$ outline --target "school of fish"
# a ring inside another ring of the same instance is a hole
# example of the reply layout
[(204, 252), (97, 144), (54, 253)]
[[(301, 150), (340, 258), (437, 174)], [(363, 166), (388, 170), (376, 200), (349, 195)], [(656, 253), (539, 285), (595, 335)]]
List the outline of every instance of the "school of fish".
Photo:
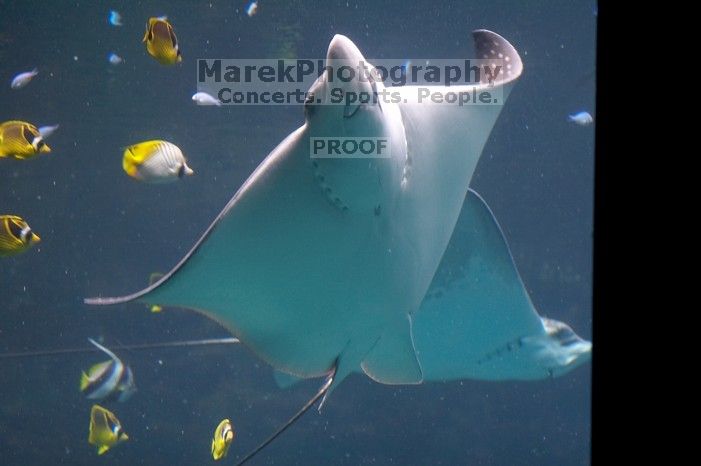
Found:
[[(160, 183), (171, 182), (193, 174), (181, 149), (171, 142), (155, 139), (127, 145), (123, 150), (122, 167), (125, 173), (133, 179), (148, 183)], [(110, 359), (96, 363), (80, 373), (79, 390), (88, 399), (103, 403), (126, 402), (137, 392), (132, 369), (108, 348), (90, 338), (89, 342)], [(0, 159), (28, 160), (53, 151), (45, 141), (59, 128), (59, 124), (38, 127), (30, 122), (15, 120), (0, 122)], [(182, 62), (182, 55), (174, 27), (166, 16), (148, 18), (142, 41), (148, 54), (161, 65), (172, 66)], [(88, 443), (95, 446), (98, 455), (102, 455), (117, 445), (129, 439), (116, 415), (105, 407), (94, 403), (90, 412)], [(15, 256), (25, 252), (41, 241), (39, 236), (21, 216), (10, 214), (0, 214), (0, 258)], [(234, 438), (234, 429), (230, 419), (223, 419), (215, 429), (211, 452), (215, 461), (225, 457)], [(25, 89), (39, 74), (38, 68), (16, 74), (10, 82), (11, 90)], [(221, 106), (220, 101), (208, 94), (199, 91), (192, 98), (196, 105)], [(110, 9), (107, 22), (114, 27), (123, 27), (122, 14)], [(116, 66), (124, 63), (124, 58), (111, 51), (106, 58), (111, 65)], [(245, 11), (249, 17), (257, 12), (257, 2), (251, 2)], [(162, 307), (154, 305), (149, 308), (154, 313), (161, 312)], [(149, 281), (157, 280), (162, 274), (153, 273)]]

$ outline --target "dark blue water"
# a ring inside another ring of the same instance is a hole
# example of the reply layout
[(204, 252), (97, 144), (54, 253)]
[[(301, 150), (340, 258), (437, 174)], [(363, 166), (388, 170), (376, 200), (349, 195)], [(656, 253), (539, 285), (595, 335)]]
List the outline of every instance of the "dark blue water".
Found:
[[(246, 2), (122, 1), (40, 2), (0, 1), (0, 120), (21, 119), (40, 125), (60, 123), (60, 129), (49, 140), (53, 153), (30, 161), (0, 160), (0, 212), (24, 216), (43, 241), (24, 255), (0, 260), (0, 352), (85, 346), (87, 336), (104, 337), (106, 342), (130, 343), (228, 336), (218, 325), (189, 311), (170, 309), (158, 315), (137, 304), (95, 311), (82, 304), (82, 297), (105, 292), (119, 293), (143, 288), (151, 272), (169, 270), (190, 247), (239, 186), (277, 142), (302, 123), (302, 107), (195, 107), (189, 98), (196, 89), (196, 58), (323, 57), (333, 33), (347, 34), (367, 56), (392, 58), (472, 56), (471, 29), (488, 28), (506, 37), (520, 52), (526, 67), (486, 145), (472, 185), (490, 205), (503, 228), (528, 291), (541, 314), (569, 323), (582, 337), (591, 340), (592, 201), (593, 197), (593, 128), (568, 124), (566, 116), (582, 109), (594, 114), (595, 27), (594, 2), (454, 2), (428, 1), (350, 2), (259, 1), (259, 13), (251, 19), (243, 13)], [(193, 465), (211, 463), (210, 442), (215, 425), (224, 417), (230, 417), (239, 433), (224, 464), (232, 464), (305, 402), (321, 382), (312, 379), (284, 392), (276, 387), (267, 366), (242, 347), (219, 347), (119, 352), (133, 368), (139, 390), (130, 402), (112, 406), (131, 438), (101, 458), (87, 442), (90, 403), (78, 391), (79, 372), (97, 360), (95, 354), (0, 360), (0, 465), (93, 464)], [(495, 383), (468, 381), (401, 387), (379, 385), (362, 375), (352, 375), (334, 392), (321, 414), (311, 411), (253, 464), (504, 465), (588, 465), (590, 436), (590, 368), (588, 364), (558, 379), (535, 382)], [(197, 175), (182, 182), (158, 186), (141, 184), (123, 175), (120, 148), (138, 141), (155, 138), (169, 140), (182, 147)], [(165, 14), (174, 23), (185, 61), (174, 68), (162, 67), (147, 55), (141, 42), (146, 18)], [(37, 66), (41, 74), (25, 89), (10, 91), (9, 80), (17, 73)], [(121, 11), (125, 26), (115, 29), (106, 22), (109, 9)], [(112, 50), (126, 60), (114, 68), (106, 60)]]

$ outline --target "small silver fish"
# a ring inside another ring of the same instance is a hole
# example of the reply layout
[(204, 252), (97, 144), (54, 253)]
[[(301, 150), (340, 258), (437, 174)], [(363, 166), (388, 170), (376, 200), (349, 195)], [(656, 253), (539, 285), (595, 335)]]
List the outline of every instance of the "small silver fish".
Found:
[(19, 89), (25, 86), (38, 74), (38, 70), (36, 68), (31, 71), (21, 73), (17, 75), (12, 79), (11, 86), (12, 89)]
[(581, 126), (587, 126), (593, 123), (593, 119), (592, 115), (585, 111), (584, 111), (571, 115), (569, 115), (568, 118), (569, 121)]
[(110, 64), (115, 65), (115, 66), (120, 64), (124, 61), (121, 57), (114, 53), (110, 53), (108, 56), (108, 60)]
[(221, 106), (221, 102), (217, 99), (209, 94), (204, 92), (197, 92), (192, 96), (192, 100), (198, 105), (206, 106), (208, 105)]
[(59, 124), (55, 124), (57, 125), (49, 126), (43, 126), (38, 128), (38, 131), (44, 140), (48, 138), (50, 136), (59, 128)]
[(113, 26), (122, 26), (122, 18), (120, 13), (115, 10), (110, 10), (108, 19), (109, 23)]

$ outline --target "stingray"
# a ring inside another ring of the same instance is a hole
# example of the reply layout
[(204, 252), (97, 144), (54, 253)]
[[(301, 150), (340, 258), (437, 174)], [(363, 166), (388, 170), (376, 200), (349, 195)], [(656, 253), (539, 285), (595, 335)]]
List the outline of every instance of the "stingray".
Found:
[[(499, 226), (483, 199), (468, 187), (479, 157), (506, 99), (524, 67), (515, 47), (493, 31), (474, 30), (475, 56), (501, 68), (494, 80), (477, 83), (477, 90), (500, 91), (500, 105), (454, 105), (418, 99), (418, 86), (395, 87), (403, 99), (396, 103), (384, 101), (330, 105), (327, 100), (330, 87), (342, 85), (343, 92), (383, 92), (383, 82), (372, 79), (331, 84), (328, 72), (316, 79), (304, 108), (305, 122), (274, 149), (243, 184), (183, 259), (156, 283), (127, 296), (87, 298), (85, 302), (96, 306), (136, 301), (195, 309), (217, 321), (280, 374), (299, 379), (327, 376), (323, 387), (283, 429), (323, 395), (324, 399), (351, 373), (360, 372), (383, 384), (411, 384), (458, 379), (529, 380), (560, 376), (590, 358), (591, 344), (577, 336), (567, 324), (540, 317), (529, 298)], [(391, 156), (381, 158), (310, 158), (310, 138), (386, 137), (391, 141)], [(327, 64), (367, 61), (351, 39), (336, 34), (328, 46)], [(437, 91), (472, 91), (472, 86), (433, 86)]]

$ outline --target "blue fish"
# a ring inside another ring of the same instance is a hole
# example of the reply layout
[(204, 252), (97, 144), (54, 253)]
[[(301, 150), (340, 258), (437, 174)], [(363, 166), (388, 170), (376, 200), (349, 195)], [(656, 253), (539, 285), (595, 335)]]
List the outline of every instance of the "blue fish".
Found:
[(256, 14), (258, 7), (258, 5), (256, 1), (250, 1), (246, 8), (246, 14), (250, 17), (251, 17)]
[(123, 61), (123, 59), (121, 57), (114, 53), (110, 53), (108, 56), (108, 61), (113, 65), (118, 65), (122, 63)]
[(115, 10), (110, 10), (108, 19), (109, 23), (113, 26), (122, 26), (122, 18), (120, 13)]
[(404, 74), (408, 73), (409, 68), (411, 67), (412, 63), (410, 59), (407, 59), (401, 66), (402, 69)]
[(585, 111), (582, 111), (575, 114), (569, 115), (568, 118), (569, 121), (581, 126), (587, 126), (593, 123), (594, 120), (591, 114)]
[(38, 132), (39, 132), (43, 139), (47, 139), (50, 136), (60, 127), (57, 123), (56, 125), (50, 126), (43, 126), (38, 128)]

